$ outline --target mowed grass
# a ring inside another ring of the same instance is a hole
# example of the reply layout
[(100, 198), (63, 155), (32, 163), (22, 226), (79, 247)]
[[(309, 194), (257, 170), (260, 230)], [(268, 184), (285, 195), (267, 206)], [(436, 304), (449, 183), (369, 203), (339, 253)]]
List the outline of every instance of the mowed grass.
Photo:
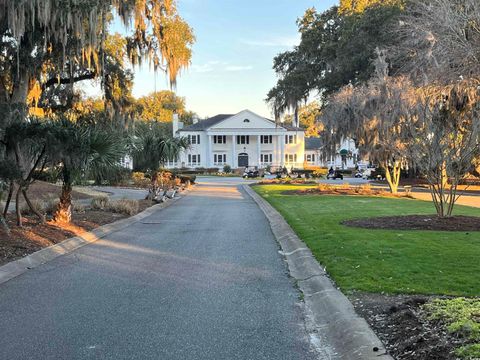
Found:
[[(480, 232), (407, 231), (395, 230), (374, 230), (348, 227), (340, 224), (343, 220), (356, 218), (416, 214), (433, 214), (434, 210), (432, 203), (416, 200), (373, 197), (345, 196), (282, 195), (282, 191), (298, 189), (295, 185), (266, 185), (253, 188), (279, 211), (299, 236), (310, 248), (317, 259), (326, 269), (343, 291), (355, 290), (378, 293), (435, 294), (462, 296), (480, 296)], [(480, 209), (458, 206), (455, 210), (456, 215), (480, 216)]]

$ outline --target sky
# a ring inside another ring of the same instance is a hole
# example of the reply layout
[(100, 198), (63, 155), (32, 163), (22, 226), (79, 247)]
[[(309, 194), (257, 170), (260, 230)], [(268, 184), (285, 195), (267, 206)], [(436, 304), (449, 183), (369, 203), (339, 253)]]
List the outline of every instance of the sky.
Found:
[[(194, 30), (196, 41), (193, 48), (192, 65), (179, 76), (176, 91), (179, 96), (185, 97), (187, 109), (196, 112), (201, 118), (223, 113), (235, 113), (248, 108), (264, 117), (272, 117), (271, 110), (265, 102), (266, 94), (276, 84), (276, 76), (272, 68), (273, 58), (279, 53), (293, 48), (300, 40), (295, 20), (301, 17), (307, 8), (314, 7), (321, 12), (333, 5), (338, 1), (331, 0), (178, 0), (178, 11)], [(144, 68), (135, 70), (134, 96), (138, 97), (156, 90), (168, 89), (168, 82), (165, 76), (160, 73), (155, 77), (152, 69)]]

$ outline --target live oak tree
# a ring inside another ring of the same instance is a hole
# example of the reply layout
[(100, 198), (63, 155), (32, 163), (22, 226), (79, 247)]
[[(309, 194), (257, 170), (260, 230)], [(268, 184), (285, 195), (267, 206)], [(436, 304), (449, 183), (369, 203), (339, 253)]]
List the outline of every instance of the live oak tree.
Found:
[[(308, 9), (302, 17), (297, 22), (301, 36), (301, 43), (292, 50), (282, 53), (275, 57), (273, 67), (279, 78), (275, 87), (271, 89), (267, 96), (267, 100), (272, 107), (277, 117), (292, 109), (295, 113), (300, 103), (312, 95), (318, 95), (322, 103), (329, 96), (348, 84), (358, 85), (367, 82), (374, 72), (374, 66), (372, 61), (375, 57), (375, 49), (392, 46), (396, 43), (397, 37), (393, 31), (400, 18), (403, 8), (397, 1), (390, 2), (370, 1), (367, 7), (362, 6), (354, 11), (346, 11), (354, 2), (342, 2), (345, 10), (333, 7), (320, 14), (314, 9)], [(396, 70), (396, 63), (391, 63), (392, 72)]]
[[(171, 85), (175, 87), (176, 79), (181, 70), (189, 65), (191, 57), (191, 46), (195, 40), (192, 29), (178, 14), (175, 0), (28, 0), (20, 1), (0, 0), (0, 106), (3, 116), (0, 120), (0, 129), (6, 129), (7, 120), (13, 112), (20, 114), (15, 121), (28, 122), (28, 108), (42, 107), (41, 115), (61, 117), (73, 107), (77, 96), (73, 85), (80, 81), (99, 79), (103, 89), (106, 109), (120, 126), (125, 124), (132, 109), (130, 91), (133, 78), (128, 69), (129, 63), (134, 66), (147, 62), (156, 71), (163, 71), (168, 75)], [(132, 31), (126, 36), (112, 35), (109, 31), (109, 24), (116, 13), (125, 25), (131, 25)], [(9, 160), (19, 168), (23, 167), (11, 152), (1, 152), (2, 159)], [(20, 188), (25, 187), (17, 181)]]
[(138, 117), (139, 120), (147, 121), (168, 122), (172, 122), (174, 113), (181, 114), (185, 113), (185, 99), (176, 95), (173, 91), (165, 90), (149, 93), (148, 95), (140, 97), (136, 102)]

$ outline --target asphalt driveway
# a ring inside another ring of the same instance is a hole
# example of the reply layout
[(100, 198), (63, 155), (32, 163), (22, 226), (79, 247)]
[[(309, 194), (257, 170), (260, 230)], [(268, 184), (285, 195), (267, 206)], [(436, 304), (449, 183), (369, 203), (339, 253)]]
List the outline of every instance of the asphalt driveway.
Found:
[(288, 273), (266, 219), (255, 203), (237, 186), (244, 180), (202, 178), (196, 190), (175, 204), (148, 217), (124, 230), (111, 234), (104, 239), (54, 260), (0, 285), (0, 359), (253, 359), (295, 360), (315, 358), (310, 349), (298, 293)]

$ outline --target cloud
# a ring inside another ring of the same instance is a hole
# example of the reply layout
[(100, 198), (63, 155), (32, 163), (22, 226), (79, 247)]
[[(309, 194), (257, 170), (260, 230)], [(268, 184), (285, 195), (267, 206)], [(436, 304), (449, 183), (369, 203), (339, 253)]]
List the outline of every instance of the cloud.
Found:
[(240, 43), (251, 46), (268, 47), (282, 47), (280, 48), (289, 47), (293, 47), (299, 44), (300, 39), (299, 35), (295, 36), (288, 37), (282, 36), (263, 39), (240, 39)]
[(244, 66), (238, 65), (230, 65), (225, 67), (225, 71), (233, 72), (240, 71), (244, 71), (253, 69), (253, 66), (249, 65)]
[(202, 64), (192, 64), (190, 68), (193, 72), (200, 73), (206, 73), (211, 72), (217, 70), (218, 66), (222, 63), (219, 61), (209, 61), (209, 62)]
[(209, 61), (203, 64), (192, 64), (190, 68), (193, 72), (200, 73), (221, 72), (223, 71), (228, 72), (232, 72), (245, 71), (253, 69), (253, 66), (249, 65), (239, 65), (229, 64), (228, 62), (216, 61)]

